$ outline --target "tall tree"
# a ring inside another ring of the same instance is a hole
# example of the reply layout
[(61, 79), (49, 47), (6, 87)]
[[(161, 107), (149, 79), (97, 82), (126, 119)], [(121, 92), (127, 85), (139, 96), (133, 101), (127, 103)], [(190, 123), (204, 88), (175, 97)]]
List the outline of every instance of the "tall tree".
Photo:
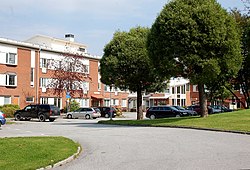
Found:
[(150, 61), (146, 47), (147, 37), (149, 32), (149, 28), (137, 27), (133, 28), (128, 32), (117, 31), (114, 35), (112, 40), (105, 46), (104, 50), (104, 54), (100, 62), (100, 67), (101, 81), (105, 84), (109, 85), (113, 85), (122, 89), (127, 89), (134, 92), (137, 92), (137, 119), (139, 120), (143, 118), (142, 105), (142, 92), (145, 90), (158, 90), (164, 88), (167, 82), (163, 83), (163, 79), (154, 75), (154, 69), (151, 65)]
[(148, 46), (150, 57), (155, 65), (160, 64), (159, 74), (163, 75), (168, 72), (186, 77), (190, 79), (191, 83), (198, 84), (199, 96), (199, 100), (203, 117), (208, 116), (205, 89), (205, 85), (212, 81), (215, 81), (219, 76), (221, 80), (226, 76), (232, 76), (236, 75), (241, 66), (242, 58), (240, 51), (240, 38), (237, 30), (235, 21), (232, 16), (217, 3), (216, 0), (173, 0), (167, 3), (157, 18), (152, 27), (148, 42)]
[[(236, 21), (241, 33), (241, 45), (243, 60), (242, 66), (236, 78), (231, 81), (231, 82), (234, 87), (238, 87), (238, 90), (241, 90), (242, 94), (243, 93), (245, 100), (246, 98), (246, 103), (242, 103), (243, 107), (248, 108), (249, 108), (250, 104), (250, 98), (249, 94), (250, 86), (250, 19), (248, 14), (243, 14), (238, 10), (234, 9), (236, 10), (232, 10), (231, 14), (232, 14)], [(234, 93), (235, 92), (233, 90), (232, 93)], [(234, 94), (234, 96), (238, 97)], [(248, 3), (250, 2), (249, 0)]]

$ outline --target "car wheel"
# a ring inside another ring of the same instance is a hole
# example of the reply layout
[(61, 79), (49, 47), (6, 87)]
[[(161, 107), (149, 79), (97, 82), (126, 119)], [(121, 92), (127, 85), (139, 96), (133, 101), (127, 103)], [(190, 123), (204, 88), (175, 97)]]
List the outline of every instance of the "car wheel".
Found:
[(50, 118), (49, 121), (52, 122), (56, 119), (54, 118)]
[(68, 114), (67, 117), (68, 119), (72, 119), (72, 115), (70, 114)]
[(181, 117), (180, 114), (176, 114), (176, 117)]
[(21, 119), (21, 118), (20, 114), (15, 114), (15, 119), (16, 121), (20, 121)]
[(150, 117), (150, 119), (156, 119), (156, 116), (153, 114), (151, 114)]
[(104, 117), (107, 118), (109, 118), (110, 117), (108, 113), (106, 113)]
[(90, 119), (90, 115), (88, 114), (86, 115), (85, 116), (86, 119)]
[(45, 119), (45, 115), (41, 114), (40, 114), (38, 118), (40, 122), (44, 122), (46, 118)]

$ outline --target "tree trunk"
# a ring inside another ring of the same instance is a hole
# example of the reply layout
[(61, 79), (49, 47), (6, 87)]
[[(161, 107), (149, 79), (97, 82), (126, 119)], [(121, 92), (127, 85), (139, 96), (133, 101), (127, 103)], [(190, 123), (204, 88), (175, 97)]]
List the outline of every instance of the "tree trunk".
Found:
[(142, 102), (142, 91), (143, 90), (139, 89), (137, 91), (137, 120), (142, 120), (143, 118)]
[(204, 84), (202, 83), (198, 83), (199, 96), (199, 100), (201, 112), (201, 117), (207, 117), (208, 115), (207, 105), (207, 101), (205, 91)]

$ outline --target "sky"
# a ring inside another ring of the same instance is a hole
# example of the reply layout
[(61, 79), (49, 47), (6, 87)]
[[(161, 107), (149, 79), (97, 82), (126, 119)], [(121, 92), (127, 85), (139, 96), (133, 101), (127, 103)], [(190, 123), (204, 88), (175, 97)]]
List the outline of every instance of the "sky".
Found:
[[(65, 34), (71, 33), (75, 35), (75, 41), (87, 45), (87, 49), (90, 54), (102, 56), (104, 47), (112, 38), (114, 33), (119, 30), (122, 31), (129, 31), (130, 28), (138, 26), (151, 27), (156, 18), (161, 11), (168, 0), (2, 0), (0, 7), (0, 37), (20, 41), (24, 41), (36, 35), (44, 35), (56, 38), (64, 39)], [(222, 7), (228, 10), (235, 8), (235, 7), (241, 10), (244, 10), (244, 4), (239, 0), (218, 0), (216, 1), (222, 5)]]

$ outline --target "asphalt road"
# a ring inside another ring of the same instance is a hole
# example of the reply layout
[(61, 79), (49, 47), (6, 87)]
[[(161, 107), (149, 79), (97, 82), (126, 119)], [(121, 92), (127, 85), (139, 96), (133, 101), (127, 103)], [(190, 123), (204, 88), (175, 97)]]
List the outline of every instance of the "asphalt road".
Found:
[(176, 169), (185, 170), (243, 170), (250, 169), (250, 136), (248, 135), (186, 129), (166, 128), (140, 127), (113, 126), (96, 124), (97, 120), (71, 119), (58, 119), (54, 122), (23, 121), (10, 125), (4, 125), (0, 131), (0, 137), (25, 136), (64, 136), (72, 139), (78, 142), (82, 145), (83, 151), (77, 159), (60, 167), (54, 168), (60, 170), (150, 170), (174, 170)]

